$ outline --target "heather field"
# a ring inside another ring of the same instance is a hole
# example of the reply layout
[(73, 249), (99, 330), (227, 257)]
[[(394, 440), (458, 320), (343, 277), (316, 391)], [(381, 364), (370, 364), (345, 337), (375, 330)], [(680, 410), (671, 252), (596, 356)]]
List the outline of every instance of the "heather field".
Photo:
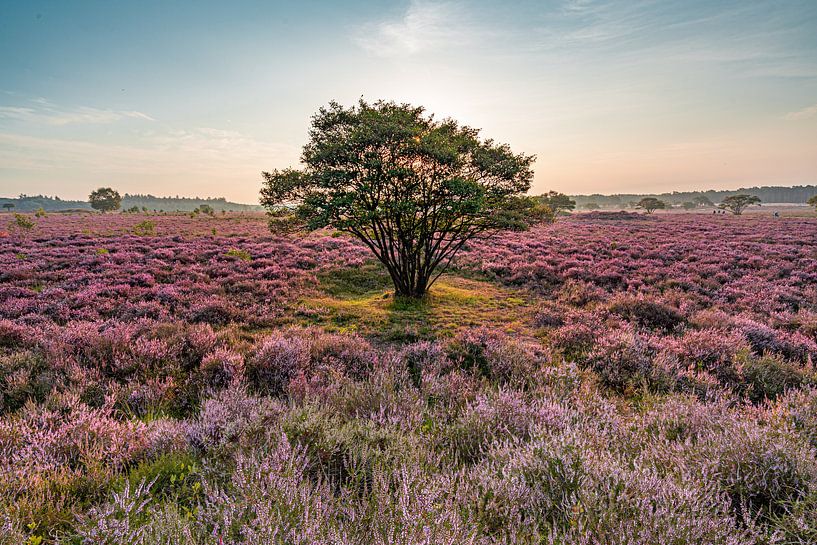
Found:
[(470, 244), (422, 302), (392, 298), (392, 281), (360, 242), (331, 231), (285, 237), (272, 235), (262, 214), (171, 215), (131, 214), (48, 214), (21, 228), (8, 213), (0, 218), (0, 544), (492, 544), (817, 544), (817, 218), (804, 216), (600, 213), (596, 212)]

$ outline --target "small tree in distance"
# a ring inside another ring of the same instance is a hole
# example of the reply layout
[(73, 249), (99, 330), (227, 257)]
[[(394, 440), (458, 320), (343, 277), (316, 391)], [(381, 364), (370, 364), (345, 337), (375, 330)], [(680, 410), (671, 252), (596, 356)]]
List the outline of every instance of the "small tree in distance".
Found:
[(691, 210), (695, 209), (698, 205), (694, 202), (688, 201), (682, 203), (682, 208), (686, 210)]
[(724, 198), (722, 202), (718, 206), (718, 208), (731, 211), (735, 215), (741, 215), (742, 213), (747, 207), (755, 204), (760, 205), (761, 199), (756, 196), (745, 194), (739, 194)]
[(113, 211), (119, 209), (121, 204), (121, 197), (119, 193), (111, 188), (107, 187), (103, 187), (92, 192), (89, 196), (89, 203), (93, 209), (103, 212)]
[(556, 215), (576, 209), (576, 202), (566, 195), (555, 191), (549, 191), (549, 192), (538, 197), (537, 198), (541, 204), (548, 206)]
[(12, 210), (15, 206), (14, 203), (13, 203), (8, 202), (3, 204), (3, 208), (7, 211), (8, 211)]
[(594, 202), (589, 202), (585, 204), (584, 203), (584, 208), (588, 210), (598, 210), (600, 209), (600, 205), (598, 203)]
[(814, 195), (807, 200), (807, 205), (815, 207), (816, 210), (817, 208), (817, 195)]
[(532, 223), (553, 217), (551, 211), (524, 194), (531, 187), (533, 156), (513, 153), (508, 146), (479, 138), (479, 131), (448, 119), (439, 121), (425, 114), (423, 107), (379, 101), (371, 104), (362, 100), (350, 109), (333, 102), (312, 117), (309, 141), (302, 152), (303, 170), (288, 169), (265, 172), (260, 202), (270, 211), (271, 228), (304, 228), (312, 230), (330, 226), (358, 237), (387, 269), (398, 296), (421, 298), (468, 240), (489, 235), (501, 229), (527, 229)]
[(636, 204), (636, 208), (643, 209), (649, 214), (652, 214), (655, 210), (668, 208), (665, 202), (654, 197), (644, 197)]

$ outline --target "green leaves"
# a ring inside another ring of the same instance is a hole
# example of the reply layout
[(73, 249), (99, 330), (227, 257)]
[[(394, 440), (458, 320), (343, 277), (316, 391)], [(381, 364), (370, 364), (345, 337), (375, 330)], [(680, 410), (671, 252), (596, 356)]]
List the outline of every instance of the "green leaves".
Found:
[(270, 211), (275, 226), (284, 221), (312, 230), (329, 226), (352, 233), (363, 241), (389, 270), (399, 295), (416, 295), (424, 293), (436, 268), (445, 268), (467, 239), (501, 229), (521, 229), (547, 216), (531, 202), (522, 207), (518, 198), (530, 188), (534, 157), (513, 153), (507, 145), (479, 139), (479, 130), (459, 125), (451, 119), (437, 121), (420, 107), (381, 101), (371, 104), (361, 100), (357, 106), (345, 108), (334, 102), (323, 108), (312, 118), (309, 141), (302, 153), (303, 169), (265, 172), (261, 201)]

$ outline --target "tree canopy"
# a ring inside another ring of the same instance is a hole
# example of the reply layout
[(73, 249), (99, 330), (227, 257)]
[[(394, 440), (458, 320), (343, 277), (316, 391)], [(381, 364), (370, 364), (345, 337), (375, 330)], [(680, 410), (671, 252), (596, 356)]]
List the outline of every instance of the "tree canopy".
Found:
[(642, 199), (636, 204), (636, 208), (644, 209), (648, 214), (652, 214), (656, 210), (661, 209), (665, 209), (667, 206), (665, 202), (656, 198), (652, 197), (647, 197)]
[(93, 209), (105, 212), (116, 210), (120, 208), (122, 198), (117, 191), (109, 187), (102, 187), (92, 192), (89, 196), (89, 203)]
[(808, 205), (817, 208), (817, 195), (814, 195), (808, 199), (807, 202)]
[(310, 135), (301, 157), (303, 168), (265, 171), (260, 201), (270, 212), (272, 228), (304, 228), (312, 230), (329, 226), (350, 233), (362, 241), (388, 270), (398, 296), (422, 297), (468, 240), (504, 229), (526, 230), (532, 223), (550, 218), (550, 210), (525, 195), (531, 184), (533, 156), (513, 153), (507, 145), (480, 138), (479, 131), (449, 119), (437, 120), (421, 107), (382, 101), (369, 103), (362, 101), (348, 109), (334, 102), (320, 109), (311, 121)]
[(540, 201), (540, 203), (549, 207), (553, 212), (555, 214), (563, 213), (569, 211), (574, 210), (576, 206), (576, 202), (566, 195), (555, 191), (550, 191), (536, 198)]
[(731, 211), (734, 215), (741, 215), (742, 213), (747, 207), (755, 204), (759, 205), (761, 201), (760, 197), (746, 194), (740, 194), (738, 195), (730, 196), (723, 199), (723, 200), (718, 206), (718, 208)]

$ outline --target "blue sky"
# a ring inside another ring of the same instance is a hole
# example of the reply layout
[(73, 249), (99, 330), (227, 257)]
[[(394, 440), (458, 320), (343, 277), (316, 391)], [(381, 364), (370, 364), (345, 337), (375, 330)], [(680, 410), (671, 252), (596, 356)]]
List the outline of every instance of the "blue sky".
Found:
[(99, 185), (111, 185), (123, 192), (223, 196), (243, 202), (256, 201), (262, 171), (296, 164), (312, 113), (333, 98), (348, 105), (360, 98), (408, 101), (482, 129), (484, 134), (538, 156), (534, 192), (554, 189), (571, 193), (649, 191), (737, 187), (743, 185), (817, 183), (817, 1), (603, 1), (482, 2), (460, 1), (235, 2), (73, 1), (0, 0), (0, 195), (46, 193), (81, 199)]

